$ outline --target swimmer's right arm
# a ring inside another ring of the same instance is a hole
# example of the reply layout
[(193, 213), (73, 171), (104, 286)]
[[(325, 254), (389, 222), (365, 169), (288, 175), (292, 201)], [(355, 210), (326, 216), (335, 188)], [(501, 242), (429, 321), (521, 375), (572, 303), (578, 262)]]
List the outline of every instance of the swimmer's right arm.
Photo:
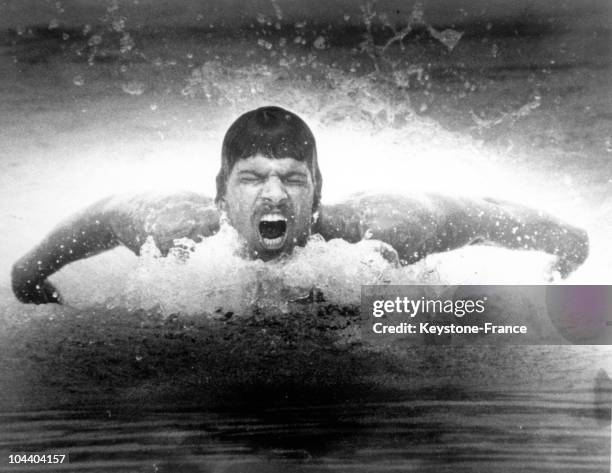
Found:
[(20, 302), (39, 304), (62, 302), (60, 294), (46, 278), (70, 262), (94, 255), (103, 251), (117, 246), (119, 242), (110, 225), (107, 216), (100, 210), (105, 202), (98, 202), (54, 228), (43, 240), (14, 264), (12, 270), (12, 288), (15, 295)]
[(150, 235), (163, 255), (167, 255), (175, 239), (185, 237), (198, 241), (215, 233), (219, 226), (219, 216), (212, 199), (198, 194), (188, 192), (158, 197), (141, 195), (112, 197), (99, 201), (60, 224), (36, 246), (14, 264), (12, 271), (12, 290), (20, 302), (37, 304), (52, 303), (61, 303), (61, 295), (47, 279), (51, 275), (69, 263), (92, 256), (122, 244), (138, 255), (142, 245)]

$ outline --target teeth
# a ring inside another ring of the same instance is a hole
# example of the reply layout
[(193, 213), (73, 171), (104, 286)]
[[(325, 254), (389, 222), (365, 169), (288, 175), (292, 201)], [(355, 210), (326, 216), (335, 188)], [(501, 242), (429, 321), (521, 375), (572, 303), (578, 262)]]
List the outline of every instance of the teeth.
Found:
[(265, 247), (269, 250), (273, 250), (278, 249), (282, 246), (284, 238), (283, 237), (279, 237), (277, 238), (272, 239), (266, 238), (262, 238), (262, 242), (264, 246)]
[(271, 222), (282, 221), (286, 222), (287, 220), (283, 215), (277, 214), (266, 214), (261, 217), (261, 221)]

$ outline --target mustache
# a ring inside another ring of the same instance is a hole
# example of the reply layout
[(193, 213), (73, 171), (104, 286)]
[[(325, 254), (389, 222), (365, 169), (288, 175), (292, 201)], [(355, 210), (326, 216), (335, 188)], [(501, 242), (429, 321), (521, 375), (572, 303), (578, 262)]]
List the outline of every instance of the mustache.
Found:
[(269, 213), (279, 213), (287, 218), (293, 215), (293, 207), (290, 202), (274, 203), (265, 201), (259, 203), (256, 205), (254, 214), (260, 216)]

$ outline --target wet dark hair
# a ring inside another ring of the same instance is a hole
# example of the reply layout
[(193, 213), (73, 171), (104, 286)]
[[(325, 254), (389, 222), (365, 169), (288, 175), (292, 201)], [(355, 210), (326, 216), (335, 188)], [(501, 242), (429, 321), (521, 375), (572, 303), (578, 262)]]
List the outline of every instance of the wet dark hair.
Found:
[(222, 157), (221, 168), (216, 178), (217, 194), (214, 202), (218, 202), (225, 196), (227, 183), (231, 171), (238, 160), (245, 159), (260, 154), (272, 159), (291, 158), (306, 163), (310, 170), (314, 186), (313, 213), (318, 209), (320, 202), (322, 182), (322, 178), (318, 164), (315, 138), (307, 124), (299, 117), (293, 113), (279, 107), (267, 106), (250, 111), (240, 116), (229, 128), (225, 135), (222, 147)]

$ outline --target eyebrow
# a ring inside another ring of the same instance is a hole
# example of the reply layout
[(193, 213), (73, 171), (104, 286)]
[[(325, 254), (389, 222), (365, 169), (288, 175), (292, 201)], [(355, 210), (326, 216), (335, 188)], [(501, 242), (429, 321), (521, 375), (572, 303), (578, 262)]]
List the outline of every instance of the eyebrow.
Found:
[[(297, 177), (304, 178), (308, 178), (308, 173), (301, 171), (297, 171), (289, 171), (285, 173), (278, 173), (282, 178)], [(237, 172), (240, 176), (245, 175), (253, 175), (259, 177), (263, 177), (267, 174), (259, 172), (255, 170), (241, 170)]]
[(308, 174), (304, 172), (300, 171), (291, 171), (287, 173), (282, 175), (283, 177), (287, 178), (291, 177), (295, 177), (308, 178)]
[(253, 175), (259, 177), (263, 177), (263, 174), (253, 170), (241, 170), (237, 173), (240, 175), (243, 175), (248, 174)]

